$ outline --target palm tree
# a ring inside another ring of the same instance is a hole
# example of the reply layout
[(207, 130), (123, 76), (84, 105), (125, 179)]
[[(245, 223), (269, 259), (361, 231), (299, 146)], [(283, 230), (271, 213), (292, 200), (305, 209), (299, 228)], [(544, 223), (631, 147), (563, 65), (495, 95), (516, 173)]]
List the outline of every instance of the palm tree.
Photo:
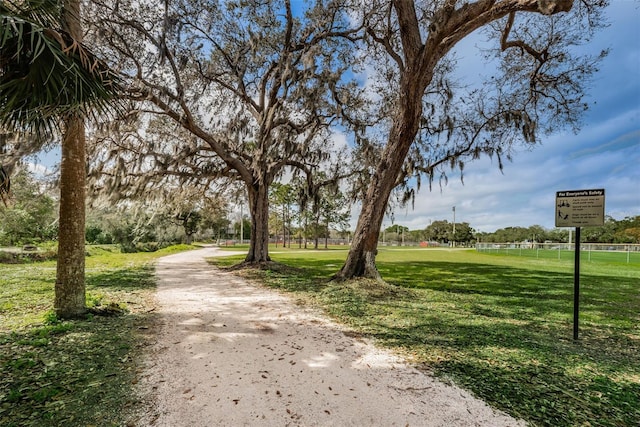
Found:
[(60, 118), (68, 114), (86, 115), (111, 110), (111, 101), (118, 88), (117, 75), (102, 61), (95, 57), (89, 49), (81, 43), (81, 32), (74, 37), (65, 24), (65, 16), (71, 8), (72, 0), (5, 0), (0, 3), (0, 126), (10, 130), (38, 132), (58, 129)]
[[(109, 110), (118, 91), (118, 81), (115, 74), (82, 44), (79, 0), (4, 0), (0, 5), (0, 127), (19, 132), (33, 132), (43, 137), (60, 131), (62, 135), (62, 149), (60, 185), (60, 204), (57, 270), (54, 307), (59, 318), (71, 318), (81, 316), (86, 312), (84, 266), (86, 161), (84, 117), (93, 113)], [(0, 186), (0, 193), (8, 191), (10, 183), (6, 174)]]

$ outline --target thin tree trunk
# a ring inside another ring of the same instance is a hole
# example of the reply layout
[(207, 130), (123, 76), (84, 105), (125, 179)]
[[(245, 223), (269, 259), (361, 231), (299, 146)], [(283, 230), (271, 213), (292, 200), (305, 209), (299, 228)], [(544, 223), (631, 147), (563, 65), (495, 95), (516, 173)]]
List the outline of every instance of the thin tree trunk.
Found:
[(317, 250), (319, 245), (319, 219), (318, 215), (315, 217), (314, 222), (314, 249)]
[(288, 235), (287, 233), (288, 241), (288, 248), (291, 248), (291, 237), (292, 239), (291, 230), (291, 220), (290, 207), (288, 202), (287, 205), (287, 225)]
[(248, 263), (258, 263), (270, 261), (268, 250), (269, 237), (268, 222), (268, 211), (269, 207), (268, 192), (268, 187), (264, 185), (247, 186), (251, 219), (251, 235), (249, 251), (244, 261)]
[[(86, 312), (85, 289), (85, 218), (86, 176), (85, 132), (84, 120), (78, 116), (65, 117), (65, 128), (62, 143), (62, 155), (61, 159), (59, 227), (57, 268), (55, 288), (54, 309), (59, 318), (73, 318), (81, 316)], [(76, 0), (69, 0), (64, 2), (63, 15), (63, 25), (65, 30), (78, 41), (82, 41), (82, 32), (80, 24), (80, 2)]]
[(302, 212), (300, 209), (300, 215), (298, 219), (298, 230), (299, 228), (298, 235), (298, 241), (299, 249), (303, 248), (302, 247), (302, 229), (303, 231), (302, 224)]
[(324, 247), (326, 248), (324, 249), (328, 249), (328, 245), (329, 231), (329, 225), (330, 225), (328, 220), (327, 219), (326, 226), (325, 243)]
[(308, 240), (307, 241), (308, 225), (308, 220), (305, 214), (304, 225), (304, 248), (306, 249), (308, 248), (307, 244)]

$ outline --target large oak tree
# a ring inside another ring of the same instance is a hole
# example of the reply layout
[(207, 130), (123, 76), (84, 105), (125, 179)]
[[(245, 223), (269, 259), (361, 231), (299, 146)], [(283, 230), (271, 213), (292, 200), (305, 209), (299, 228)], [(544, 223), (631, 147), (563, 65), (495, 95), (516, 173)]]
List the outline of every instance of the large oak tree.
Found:
[(251, 244), (245, 262), (256, 263), (268, 261), (268, 198), (270, 185), (288, 168), (311, 168), (327, 156), (323, 141), (342, 103), (349, 102), (348, 91), (343, 90), (342, 78), (349, 64), (350, 51), (343, 45), (356, 31), (337, 4), (320, 2), (314, 3), (303, 13), (294, 13), (290, 0), (250, 1), (168, 1), (161, 5), (146, 2), (98, 0), (92, 3), (97, 30), (95, 37), (107, 45), (121, 72), (130, 79), (129, 98), (140, 102), (143, 112), (167, 117), (196, 138), (194, 152), (213, 153), (219, 160), (207, 174), (217, 173), (243, 182), (248, 196), (251, 219)]
[[(363, 9), (376, 12), (368, 17), (368, 57), (373, 58), (385, 91), (379, 100), (387, 116), (386, 141), (378, 146), (379, 153), (363, 198), (361, 211), (348, 257), (337, 277), (343, 279), (360, 276), (379, 278), (375, 260), (380, 229), (391, 194), (398, 186), (425, 175), (431, 180), (447, 165), (463, 169), (465, 160), (476, 158), (483, 154), (509, 157), (512, 145), (519, 143), (535, 144), (543, 133), (567, 126), (576, 127), (585, 108), (582, 98), (590, 75), (594, 72), (599, 56), (581, 56), (570, 49), (588, 40), (600, 23), (600, 14), (607, 1), (599, 0), (555, 0), (393, 0), (363, 2)], [(463, 40), (481, 28), (494, 44), (496, 70), (483, 87), (459, 94), (464, 86), (451, 77), (456, 64), (451, 51)]]

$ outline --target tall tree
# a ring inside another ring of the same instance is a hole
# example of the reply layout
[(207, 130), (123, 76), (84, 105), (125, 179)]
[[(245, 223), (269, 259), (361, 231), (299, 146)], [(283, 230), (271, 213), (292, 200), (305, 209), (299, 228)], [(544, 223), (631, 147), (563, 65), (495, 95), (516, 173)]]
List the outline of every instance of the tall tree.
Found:
[(195, 153), (204, 152), (216, 155), (220, 162), (209, 171), (241, 181), (246, 188), (251, 218), (251, 238), (246, 263), (268, 262), (268, 230), (269, 186), (289, 167), (306, 169), (326, 157), (325, 139), (330, 125), (338, 110), (338, 98), (341, 104), (350, 100), (342, 91), (342, 80), (350, 51), (340, 44), (354, 32), (346, 15), (333, 3), (317, 1), (303, 14), (294, 15), (290, 0), (246, 1), (166, 1), (163, 6), (150, 2), (98, 0), (92, 3), (97, 20), (96, 35), (106, 42), (123, 72), (129, 74), (131, 86), (130, 98), (143, 102), (142, 109), (168, 118), (195, 137)]
[(325, 245), (325, 250), (328, 246), (328, 240), (330, 236), (331, 225), (337, 227), (340, 231), (344, 231), (348, 226), (348, 222), (350, 218), (350, 207), (343, 193), (336, 187), (323, 187), (320, 191), (319, 203), (313, 206), (316, 222), (316, 229), (315, 246), (317, 249), (318, 243), (318, 236), (317, 232), (320, 228), (321, 223), (324, 229)]
[[(534, 144), (541, 133), (565, 126), (577, 126), (580, 113), (586, 108), (581, 100), (588, 79), (595, 69), (598, 57), (572, 55), (570, 48), (588, 39), (600, 22), (600, 14), (607, 0), (583, 0), (574, 5), (572, 0), (398, 0), (384, 1), (367, 1), (368, 10), (376, 11), (369, 20), (370, 57), (380, 59), (378, 67), (386, 86), (395, 92), (384, 92), (390, 102), (385, 112), (389, 115), (387, 138), (370, 179), (348, 257), (336, 277), (342, 279), (360, 276), (380, 278), (375, 262), (380, 227), (391, 192), (409, 177), (429, 176), (430, 181), (439, 167), (446, 164), (463, 169), (465, 158), (473, 159), (483, 154), (509, 157), (511, 145), (518, 142)], [(496, 44), (497, 60), (501, 61), (494, 76), (487, 82), (487, 88), (455, 95), (456, 86), (447, 73), (454, 69), (455, 61), (448, 55), (457, 44), (479, 29), (483, 29)]]
[[(117, 90), (117, 79), (106, 65), (95, 57), (82, 43), (79, 0), (36, 0), (30, 1), (4, 1), (0, 5), (0, 125), (11, 130), (36, 133), (40, 143), (61, 129), (63, 134), (60, 187), (61, 191), (60, 199), (59, 246), (54, 306), (57, 315), (63, 318), (77, 317), (85, 312), (84, 256), (85, 177), (86, 173), (84, 145), (84, 118), (93, 107), (105, 112), (109, 107), (111, 98)], [(36, 149), (42, 144), (36, 144), (30, 148)], [(23, 148), (19, 152), (29, 151)]]
[(452, 225), (446, 220), (436, 220), (426, 227), (425, 232), (425, 236), (427, 240), (431, 241), (435, 241), (441, 243), (448, 242), (452, 231)]
[[(57, 315), (62, 318), (78, 317), (86, 313), (85, 278), (85, 211), (86, 189), (86, 157), (85, 122), (82, 114), (72, 111), (63, 115), (63, 136), (61, 144), (60, 179), (60, 200), (57, 266), (55, 288), (54, 309)], [(63, 28), (76, 42), (81, 43), (83, 35), (80, 18), (80, 0), (64, 0), (61, 23)]]
[[(272, 186), (270, 192), (270, 205), (280, 210), (280, 216), (277, 212), (273, 212), (278, 219), (276, 222), (280, 224), (280, 230), (282, 231), (283, 241), (283, 247), (291, 243), (291, 234), (292, 206), (296, 200), (295, 188), (290, 184), (284, 184), (275, 182)], [(276, 246), (278, 241), (278, 225), (275, 228), (276, 242)], [(271, 216), (275, 219), (274, 215)]]

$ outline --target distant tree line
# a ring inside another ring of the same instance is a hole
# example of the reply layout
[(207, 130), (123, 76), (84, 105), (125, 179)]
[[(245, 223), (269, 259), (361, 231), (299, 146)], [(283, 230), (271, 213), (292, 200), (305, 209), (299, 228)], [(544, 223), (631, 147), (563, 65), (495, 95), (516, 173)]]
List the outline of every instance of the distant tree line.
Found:
[[(581, 240), (584, 242), (595, 243), (640, 243), (640, 215), (633, 217), (627, 217), (621, 220), (617, 220), (611, 216), (607, 216), (604, 225), (600, 227), (584, 227), (581, 231)], [(535, 225), (528, 227), (508, 227), (497, 230), (491, 233), (483, 232), (479, 232), (475, 234), (476, 238), (480, 241), (485, 242), (521, 242), (525, 241), (541, 243), (546, 241), (557, 242), (568, 242), (570, 229), (564, 228), (561, 229), (557, 228), (549, 230), (539, 225)]]
[[(173, 195), (171, 203), (130, 202), (122, 205), (97, 204), (88, 210), (85, 231), (86, 244), (117, 244), (125, 253), (140, 250), (153, 250), (170, 244), (182, 242), (190, 243), (194, 235), (199, 234), (208, 239), (226, 239), (233, 235), (233, 230), (229, 228), (231, 223), (227, 218), (227, 207), (218, 200), (204, 199), (209, 202), (204, 204), (198, 195), (198, 203), (190, 201), (184, 191), (181, 196)], [(21, 164), (13, 177), (13, 188), (7, 206), (0, 205), (0, 246), (18, 246), (44, 243), (56, 240), (58, 231), (57, 209), (60, 203), (55, 196), (56, 190), (51, 184), (37, 178)]]
[[(238, 196), (223, 196), (221, 192), (206, 192), (184, 189), (173, 191), (165, 189), (164, 193), (114, 204), (95, 199), (87, 211), (85, 238), (87, 244), (117, 244), (125, 252), (154, 250), (165, 245), (182, 242), (189, 244), (195, 239), (210, 241), (242, 240), (248, 243), (251, 235), (251, 222), (246, 211), (236, 218), (230, 212), (229, 201)], [(335, 229), (342, 238), (348, 236), (349, 204), (339, 189), (325, 186), (310, 193), (305, 181), (297, 180), (291, 183), (274, 185), (269, 197), (272, 210), (269, 219), (269, 234), (272, 241), (285, 242), (290, 246), (292, 241), (306, 245), (309, 240), (317, 248), (321, 239), (327, 240)], [(59, 204), (54, 186), (31, 173), (25, 166), (21, 165), (13, 177), (14, 187), (7, 205), (0, 205), (0, 246), (17, 246), (55, 241), (58, 233), (57, 209)]]
[(419, 230), (410, 230), (406, 227), (397, 224), (385, 228), (381, 237), (383, 241), (393, 244), (397, 243), (402, 244), (415, 244), (421, 242), (428, 242), (442, 244), (451, 244), (453, 241), (460, 245), (466, 245), (474, 243), (476, 239), (474, 235), (474, 231), (468, 222), (455, 223), (455, 231), (452, 223), (445, 220), (438, 220), (430, 223), (425, 229)]
[[(503, 243), (508, 242), (532, 242), (536, 243), (553, 242), (569, 242), (570, 229), (566, 228), (547, 229), (539, 225), (533, 225), (528, 227), (510, 226), (491, 232), (480, 232), (473, 229), (468, 222), (455, 223), (455, 235), (453, 223), (446, 220), (432, 221), (425, 229), (411, 230), (404, 226), (397, 224), (384, 228), (379, 241), (389, 244), (415, 244), (419, 242), (429, 242), (441, 244), (450, 244), (454, 242), (462, 246), (481, 242)], [(605, 224), (600, 227), (584, 227), (581, 231), (581, 241), (588, 243), (625, 243), (640, 244), (640, 215), (617, 220), (610, 216), (606, 217)]]

